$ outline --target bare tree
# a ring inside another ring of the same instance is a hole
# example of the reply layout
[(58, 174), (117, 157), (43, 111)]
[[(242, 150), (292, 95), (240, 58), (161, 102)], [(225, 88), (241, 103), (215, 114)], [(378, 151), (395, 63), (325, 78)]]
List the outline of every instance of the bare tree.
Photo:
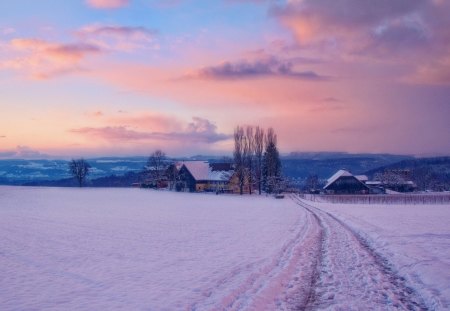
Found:
[(255, 138), (253, 134), (253, 127), (249, 126), (248, 125), (246, 129), (245, 140), (244, 151), (245, 159), (246, 175), (248, 184), (248, 188), (249, 194), (252, 194), (254, 170), (254, 158), (255, 142)]
[(241, 126), (237, 126), (234, 132), (234, 142), (235, 146), (233, 156), (234, 154), (235, 171), (236, 177), (238, 180), (239, 189), (241, 196), (243, 193), (245, 178), (245, 157), (244, 153), (245, 139), (244, 130)]
[(149, 171), (150, 179), (155, 183), (156, 187), (161, 180), (165, 173), (166, 158), (166, 154), (161, 150), (157, 150), (151, 154), (147, 162), (147, 166), (146, 166), (148, 173)]
[(262, 171), (263, 159), (264, 143), (265, 133), (264, 135), (264, 130), (258, 126), (257, 126), (255, 130), (254, 142), (255, 156), (255, 176), (256, 182), (258, 185), (258, 189), (260, 196), (262, 192)]
[(69, 163), (69, 170), (72, 176), (78, 181), (79, 187), (82, 187), (85, 182), (86, 178), (89, 173), (91, 166), (88, 164), (89, 163), (82, 158), (80, 159), (72, 159)]

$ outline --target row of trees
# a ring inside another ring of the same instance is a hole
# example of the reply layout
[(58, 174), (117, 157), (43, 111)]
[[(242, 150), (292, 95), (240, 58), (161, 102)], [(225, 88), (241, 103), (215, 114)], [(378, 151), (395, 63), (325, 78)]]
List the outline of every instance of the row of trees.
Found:
[(281, 173), (281, 163), (279, 153), (277, 147), (277, 136), (273, 128), (269, 128), (266, 132), (258, 126), (254, 127), (250, 126), (245, 127), (237, 126), (234, 132), (234, 150), (233, 155), (235, 167), (235, 172), (239, 187), (240, 194), (244, 194), (244, 187), (247, 186), (249, 194), (252, 194), (253, 189), (256, 185), (260, 195), (263, 190), (269, 193), (280, 192), (282, 182)]

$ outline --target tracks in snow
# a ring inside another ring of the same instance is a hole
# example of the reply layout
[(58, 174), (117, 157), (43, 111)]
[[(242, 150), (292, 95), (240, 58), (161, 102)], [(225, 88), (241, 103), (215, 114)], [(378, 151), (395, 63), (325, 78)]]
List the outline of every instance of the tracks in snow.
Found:
[(345, 224), (333, 216), (306, 203), (297, 197), (293, 197), (294, 201), (315, 217), (322, 233), (319, 241), (321, 250), (319, 256), (315, 259), (317, 263), (313, 277), (311, 293), (298, 310), (334, 309), (349, 310), (353, 309), (376, 310), (429, 310), (423, 301), (412, 288), (407, 285), (405, 279), (397, 275), (388, 261), (379, 254), (362, 238), (354, 232)]
[(191, 304), (188, 310), (360, 310), (429, 310), (419, 295), (407, 284), (405, 279), (397, 275), (391, 264), (371, 247), (367, 242), (344, 223), (332, 215), (309, 204), (295, 196), (290, 198), (303, 209), (304, 213), (292, 230), (293, 234), (271, 261), (262, 260), (236, 268), (208, 287), (203, 289), (201, 298)]
[(266, 258), (245, 266), (240, 266), (227, 274), (207, 288), (202, 290), (202, 298), (190, 304), (189, 310), (253, 310), (257, 311), (270, 310), (290, 310), (294, 308), (298, 308), (310, 293), (313, 275), (316, 268), (316, 262), (310, 258), (315, 258), (320, 251), (314, 237), (318, 237), (321, 233), (314, 216), (304, 210), (302, 217), (299, 217), (295, 224), (291, 229), (292, 238), (285, 242), (278, 252), (270, 258)]

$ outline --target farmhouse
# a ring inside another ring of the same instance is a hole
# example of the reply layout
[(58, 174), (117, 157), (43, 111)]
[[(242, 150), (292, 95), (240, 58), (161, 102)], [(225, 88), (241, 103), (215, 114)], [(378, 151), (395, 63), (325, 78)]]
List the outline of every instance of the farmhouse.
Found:
[(181, 162), (181, 166), (178, 172), (178, 181), (176, 187), (178, 191), (200, 192), (204, 191), (219, 192), (228, 192), (229, 181), (234, 172), (232, 164), (228, 163), (209, 163), (205, 161), (187, 161)]
[(369, 193), (369, 187), (363, 182), (368, 178), (365, 176), (358, 176), (359, 178), (353, 175), (347, 170), (340, 170), (337, 172), (327, 180), (327, 183), (324, 187), (325, 192), (329, 194), (364, 194)]

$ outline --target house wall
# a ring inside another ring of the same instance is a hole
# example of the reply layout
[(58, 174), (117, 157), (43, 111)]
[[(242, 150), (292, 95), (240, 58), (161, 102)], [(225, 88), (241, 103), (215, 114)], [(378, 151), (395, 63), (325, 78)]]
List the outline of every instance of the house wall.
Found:
[(196, 192), (202, 192), (206, 190), (208, 186), (208, 183), (204, 182), (196, 182), (195, 186)]
[(177, 183), (176, 189), (179, 191), (186, 191), (193, 192), (197, 191), (196, 188), (196, 181), (187, 169), (184, 166), (180, 169), (179, 174), (179, 180)]
[(207, 186), (205, 190), (208, 191), (217, 192), (215, 191), (222, 192), (229, 192), (229, 182), (227, 181), (209, 181)]
[(341, 176), (334, 182), (325, 189), (327, 193), (338, 194), (364, 194), (369, 193), (369, 188), (358, 180), (353, 176)]

